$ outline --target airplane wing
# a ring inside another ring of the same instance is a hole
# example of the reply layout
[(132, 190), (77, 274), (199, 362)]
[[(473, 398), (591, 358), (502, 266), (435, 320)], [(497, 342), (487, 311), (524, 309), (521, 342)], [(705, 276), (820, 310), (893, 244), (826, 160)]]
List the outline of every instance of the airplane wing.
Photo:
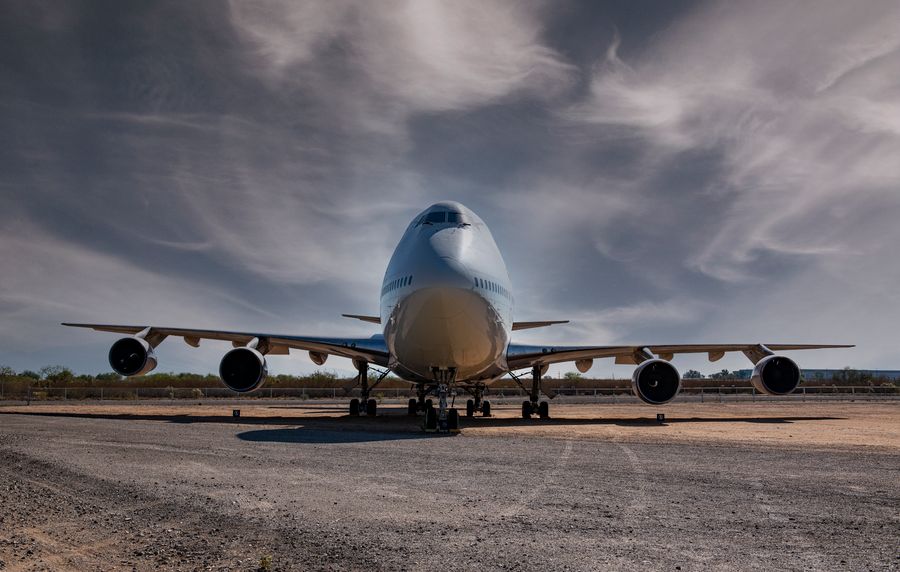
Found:
[(512, 330), (517, 330), (539, 328), (552, 325), (569, 323), (569, 320), (553, 320), (549, 321), (532, 321), (514, 322), (512, 326)]
[(63, 323), (64, 326), (94, 329), (98, 331), (134, 335), (148, 330), (145, 337), (149, 340), (155, 338), (154, 346), (168, 336), (181, 337), (189, 346), (198, 347), (201, 340), (210, 340), (229, 341), (236, 347), (245, 345), (255, 338), (268, 341), (270, 348), (269, 355), (287, 355), (290, 349), (295, 349), (316, 352), (354, 359), (360, 359), (384, 367), (388, 366), (388, 351), (382, 336), (378, 335), (367, 338), (310, 337), (246, 332), (232, 332), (228, 331), (125, 325)]
[(381, 320), (379, 316), (373, 316), (350, 314), (342, 314), (342, 317), (352, 318), (367, 322), (376, 324), (380, 324)]
[(707, 353), (710, 361), (717, 361), (730, 352), (741, 352), (755, 362), (761, 355), (765, 355), (765, 349), (773, 351), (783, 351), (855, 347), (851, 345), (817, 344), (712, 344), (605, 346), (550, 346), (510, 344), (507, 353), (507, 362), (510, 370), (522, 369), (548, 364), (580, 360), (614, 357), (617, 364), (637, 364), (646, 359), (647, 351), (669, 361), (676, 354), (699, 353)]

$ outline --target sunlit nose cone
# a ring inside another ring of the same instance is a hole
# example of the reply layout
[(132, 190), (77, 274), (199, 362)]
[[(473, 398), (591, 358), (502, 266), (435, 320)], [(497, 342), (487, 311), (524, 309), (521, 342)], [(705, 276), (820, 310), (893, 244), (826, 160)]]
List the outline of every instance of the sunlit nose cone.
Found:
[(471, 292), (462, 289), (441, 287), (424, 290), (410, 302), (419, 306), (417, 312), (422, 320), (447, 320), (457, 318), (480, 309), (478, 297), (473, 296)]
[(434, 367), (442, 368), (452, 365), (458, 368), (459, 375), (469, 375), (489, 367), (504, 343), (504, 338), (500, 322), (482, 298), (470, 288), (465, 289), (442, 286), (422, 289), (408, 297), (397, 315), (397, 322), (403, 326), (396, 332), (399, 361), (418, 370), (427, 371)]

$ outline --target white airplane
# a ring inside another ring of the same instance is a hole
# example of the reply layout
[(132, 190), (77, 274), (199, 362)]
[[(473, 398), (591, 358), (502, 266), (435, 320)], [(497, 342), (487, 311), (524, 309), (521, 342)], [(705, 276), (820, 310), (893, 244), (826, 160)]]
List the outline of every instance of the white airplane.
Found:
[[(548, 401), (540, 401), (542, 376), (552, 363), (573, 362), (578, 370), (585, 373), (597, 358), (615, 358), (616, 364), (635, 364), (631, 385), (636, 396), (648, 404), (661, 405), (671, 401), (680, 391), (681, 375), (670, 362), (675, 354), (706, 353), (711, 362), (722, 358), (726, 352), (742, 352), (755, 364), (751, 380), (755, 389), (766, 394), (781, 395), (793, 392), (801, 381), (800, 370), (792, 359), (774, 354), (778, 351), (854, 347), (849, 345), (753, 344), (726, 344), (581, 346), (525, 345), (511, 342), (512, 331), (568, 322), (564, 320), (521, 322), (513, 321), (515, 301), (505, 263), (486, 224), (470, 210), (458, 202), (439, 202), (425, 209), (409, 225), (394, 252), (384, 276), (379, 316), (343, 315), (382, 326), (382, 333), (364, 338), (316, 337), (145, 326), (64, 323), (64, 325), (129, 335), (113, 343), (109, 353), (110, 366), (122, 376), (145, 375), (157, 366), (154, 350), (168, 336), (180, 337), (194, 348), (204, 339), (230, 341), (234, 347), (221, 360), (219, 371), (225, 387), (242, 394), (261, 387), (267, 376), (266, 355), (287, 355), (291, 349), (308, 351), (312, 362), (322, 366), (330, 354), (351, 359), (359, 374), (362, 400), (351, 400), (350, 415), (376, 415), (376, 402), (369, 393), (390, 371), (417, 387), (418, 399), (409, 399), (408, 414), (424, 411), (426, 431), (458, 429), (458, 412), (448, 407), (447, 398), (453, 388), (463, 389), (473, 397), (467, 401), (466, 414), (490, 416), (490, 403), (483, 398), (486, 387), (509, 373), (530, 395), (522, 405), (522, 417), (549, 417)], [(370, 364), (383, 368), (376, 382), (369, 384), (368, 371)], [(523, 386), (519, 370), (531, 370), (531, 388)], [(439, 409), (434, 409), (428, 394), (439, 397)]]

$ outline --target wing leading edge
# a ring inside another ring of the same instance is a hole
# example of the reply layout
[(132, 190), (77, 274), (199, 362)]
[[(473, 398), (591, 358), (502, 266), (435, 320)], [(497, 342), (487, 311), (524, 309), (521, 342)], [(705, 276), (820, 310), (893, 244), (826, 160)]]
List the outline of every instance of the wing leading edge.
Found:
[(850, 348), (855, 346), (842, 344), (696, 344), (674, 345), (588, 346), (550, 346), (510, 344), (507, 353), (507, 362), (510, 370), (556, 363), (588, 359), (615, 358), (617, 364), (637, 364), (645, 359), (647, 351), (669, 361), (676, 354), (707, 353), (710, 361), (717, 361), (729, 352), (742, 352), (753, 360), (762, 347), (774, 352), (781, 351), (846, 348)]
[(134, 335), (144, 332), (147, 338), (155, 338), (157, 343), (170, 336), (183, 338), (188, 345), (197, 347), (201, 340), (229, 341), (236, 347), (250, 343), (254, 338), (267, 341), (270, 348), (269, 354), (288, 354), (290, 349), (302, 350), (323, 353), (353, 359), (360, 359), (384, 367), (388, 366), (388, 352), (383, 337), (379, 335), (366, 338), (311, 337), (245, 332), (126, 325), (67, 323), (63, 323), (64, 326), (92, 329), (98, 331)]

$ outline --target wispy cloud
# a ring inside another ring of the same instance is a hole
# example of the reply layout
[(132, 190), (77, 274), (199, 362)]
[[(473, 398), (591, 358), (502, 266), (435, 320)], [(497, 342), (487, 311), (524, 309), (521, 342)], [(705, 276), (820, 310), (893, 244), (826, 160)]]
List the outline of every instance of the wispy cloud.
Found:
[[(56, 361), (59, 354), (104, 368), (100, 338), (89, 359), (80, 357), (81, 342), (53, 325), (62, 319), (155, 321), (236, 328), (256, 326), (300, 333), (372, 333), (364, 324), (336, 320), (340, 312), (375, 312), (381, 274), (400, 233), (412, 215), (435, 199), (454, 198), (474, 207), (491, 226), (511, 268), (521, 319), (572, 318), (573, 325), (529, 332), (522, 339), (583, 343), (792, 339), (799, 341), (852, 341), (867, 346), (863, 352), (816, 358), (817, 363), (886, 366), (900, 357), (889, 338), (900, 316), (897, 297), (900, 194), (900, 40), (895, 3), (704, 3), (647, 15), (639, 21), (616, 4), (563, 5), (550, 2), (337, 2), (232, 2), (226, 11), (199, 3), (165, 3), (140, 7), (5, 5), (0, 28), (12, 45), (0, 55), (0, 111), (8, 144), (0, 148), (0, 253), (16, 272), (0, 276), (1, 359)], [(216, 356), (173, 348), (170, 363), (213, 369)]]
[(851, 221), (839, 215), (846, 200), (880, 203), (885, 208), (897, 209), (900, 162), (890, 160), (900, 153), (900, 135), (894, 124), (900, 116), (900, 88), (883, 79), (897, 74), (900, 33), (891, 23), (900, 13), (891, 2), (858, 10), (839, 3), (812, 10), (804, 3), (778, 7), (759, 3), (744, 5), (710, 5), (673, 26), (640, 57), (627, 64), (617, 57), (617, 40), (592, 78), (589, 98), (566, 112), (572, 120), (626, 128), (647, 143), (646, 153), (663, 159), (694, 150), (720, 153), (721, 172), (705, 189), (712, 201), (726, 198), (730, 206), (705, 246), (690, 255), (690, 264), (705, 274), (729, 281), (753, 279), (759, 259), (769, 254), (812, 257), (858, 253), (868, 245), (856, 243)]

